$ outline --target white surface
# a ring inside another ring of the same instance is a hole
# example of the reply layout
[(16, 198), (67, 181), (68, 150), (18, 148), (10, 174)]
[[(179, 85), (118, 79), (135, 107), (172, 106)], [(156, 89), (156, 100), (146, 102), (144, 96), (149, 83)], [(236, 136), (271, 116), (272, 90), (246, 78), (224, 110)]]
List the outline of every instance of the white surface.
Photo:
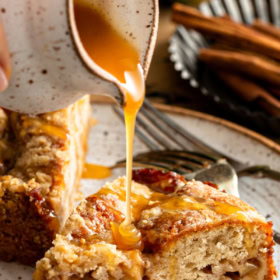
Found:
[[(187, 116), (171, 115), (180, 124), (186, 127), (192, 132), (214, 146), (235, 157), (252, 164), (267, 164), (276, 169), (280, 170), (280, 156), (276, 153), (259, 142), (250, 138), (231, 129), (202, 119)], [(125, 130), (122, 122), (115, 114), (109, 105), (93, 105), (93, 117), (98, 120), (98, 124), (91, 129), (89, 140), (89, 149), (86, 161), (110, 166), (114, 164), (116, 161), (125, 157)], [(262, 179), (242, 178), (240, 181), (240, 191), (242, 199), (254, 206), (265, 216), (270, 215), (275, 226), (280, 232), (280, 212), (279, 208), (280, 204), (280, 184), (267, 179)], [(14, 280), (18, 279), (25, 280), (30, 280), (33, 270), (32, 268), (12, 263), (0, 263), (0, 280)], [(97, 191), (106, 181), (118, 176), (124, 174), (124, 170), (115, 170), (111, 178), (104, 180), (84, 180), (82, 189), (85, 195), (91, 194)], [(146, 147), (136, 137), (135, 142), (135, 153), (145, 151)], [(280, 246), (277, 246), (274, 257), (278, 270), (280, 270)]]

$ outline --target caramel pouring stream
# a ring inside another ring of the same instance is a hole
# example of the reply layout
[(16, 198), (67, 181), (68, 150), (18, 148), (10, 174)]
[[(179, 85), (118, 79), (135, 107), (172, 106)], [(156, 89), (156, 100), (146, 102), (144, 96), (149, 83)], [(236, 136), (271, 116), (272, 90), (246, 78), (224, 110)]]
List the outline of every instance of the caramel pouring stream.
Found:
[(138, 111), (142, 105), (144, 99), (145, 93), (144, 77), (143, 70), (140, 64), (140, 59), (138, 53), (134, 47), (115, 31), (111, 25), (105, 20), (101, 14), (92, 7), (85, 4), (79, 0), (75, 0), (74, 7), (76, 23), (80, 38), (85, 49), (94, 62), (113, 76), (121, 83), (125, 94), (126, 102), (124, 109), (126, 129), (126, 179), (126, 216), (125, 220), (120, 226), (112, 225), (112, 229), (118, 246), (124, 249), (129, 249), (138, 248), (141, 241), (141, 234), (132, 223), (131, 202), (132, 163), (133, 157), (133, 144), (136, 116)]

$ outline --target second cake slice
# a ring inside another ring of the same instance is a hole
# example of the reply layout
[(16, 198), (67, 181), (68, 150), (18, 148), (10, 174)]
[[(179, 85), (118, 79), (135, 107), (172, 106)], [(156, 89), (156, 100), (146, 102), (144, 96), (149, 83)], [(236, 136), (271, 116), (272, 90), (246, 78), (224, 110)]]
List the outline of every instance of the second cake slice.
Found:
[(85, 156), (90, 109), (89, 97), (87, 96), (63, 110), (44, 114), (34, 117), (7, 111), (0, 109), (0, 259), (6, 261), (16, 260), (26, 264), (33, 264), (44, 255), (45, 251), (50, 247), (55, 236), (60, 230), (73, 208), (74, 199), (78, 189)]

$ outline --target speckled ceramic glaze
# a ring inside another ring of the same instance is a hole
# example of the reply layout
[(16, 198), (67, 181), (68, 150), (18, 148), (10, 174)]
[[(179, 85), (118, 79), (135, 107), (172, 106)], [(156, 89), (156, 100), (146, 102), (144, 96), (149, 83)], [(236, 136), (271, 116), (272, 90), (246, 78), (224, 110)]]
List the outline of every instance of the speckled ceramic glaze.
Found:
[[(275, 169), (279, 170), (280, 166), (279, 145), (274, 144), (270, 141), (266, 141), (253, 133), (219, 119), (207, 116), (183, 109), (177, 114), (171, 113), (168, 115), (180, 125), (187, 127), (190, 132), (202, 139), (206, 139), (207, 143), (227, 154), (249, 164), (261, 164), (268, 165)], [(116, 115), (110, 105), (99, 105), (95, 104), (93, 107), (93, 118), (97, 120), (97, 125), (92, 128), (89, 135), (87, 161), (108, 166), (112, 166), (119, 160), (125, 158), (125, 143), (124, 139), (125, 129), (122, 121)], [(242, 199), (256, 208), (268, 221), (273, 221), (275, 229), (280, 230), (280, 183), (267, 179), (259, 179), (244, 177), (239, 179), (239, 190)], [(0, 280), (30, 280), (34, 269), (32, 268), (13, 263), (6, 263), (0, 262)], [(103, 180), (82, 180), (82, 192), (87, 196), (97, 191), (106, 181), (110, 181), (119, 176), (125, 174), (125, 169), (115, 169), (111, 178)], [(134, 147), (134, 152), (137, 153), (147, 151), (147, 147), (136, 137)], [(274, 258), (278, 271), (280, 271), (280, 245), (276, 245)], [(171, 112), (176, 110), (173, 108), (169, 107)]]
[[(16, 111), (35, 114), (60, 109), (74, 102), (86, 93), (110, 95), (122, 102), (122, 96), (118, 82), (110, 75), (95, 64), (86, 53), (80, 41), (76, 28), (73, 9), (73, 0), (50, 0), (46, 1), (30, 0), (0, 0), (0, 15), (3, 22), (12, 58), (13, 69), (11, 82), (7, 90), (0, 95), (0, 106)], [(158, 19), (158, 5), (157, 0), (84, 0), (95, 6), (106, 16), (114, 27), (129, 41), (134, 45), (139, 52), (145, 73), (148, 71), (155, 43)]]

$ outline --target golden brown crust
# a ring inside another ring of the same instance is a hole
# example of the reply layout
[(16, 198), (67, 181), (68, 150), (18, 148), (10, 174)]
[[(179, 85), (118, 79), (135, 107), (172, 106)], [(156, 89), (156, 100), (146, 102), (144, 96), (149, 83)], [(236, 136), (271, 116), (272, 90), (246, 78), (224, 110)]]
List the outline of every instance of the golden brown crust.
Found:
[(0, 180), (0, 230), (0, 256), (1, 260), (10, 261), (14, 259), (16, 254), (16, 259), (22, 263), (27, 264), (35, 263), (38, 258), (42, 257), (45, 251), (50, 247), (55, 234), (59, 228), (58, 222), (49, 205), (45, 202), (40, 201), (38, 197), (34, 197), (34, 191), (39, 188), (38, 182), (30, 181), (29, 186), (21, 180), (10, 176), (3, 176)]
[(269, 222), (263, 227), (267, 228), (265, 230), (267, 237), (267, 242), (269, 243), (267, 255), (267, 267), (269, 272), (266, 280), (273, 280), (273, 279), (278, 277), (278, 273), (275, 267), (273, 259), (273, 255), (274, 251), (273, 247), (275, 244), (274, 240), (273, 239), (273, 230), (272, 228), (273, 224), (272, 222)]
[[(80, 180), (86, 147), (86, 142), (90, 109), (89, 97), (87, 96), (69, 107), (52, 113), (48, 113), (37, 116), (31, 116), (0, 110), (0, 155), (6, 153), (3, 163), (3, 167), (0, 171), (0, 203), (0, 234), (5, 243), (0, 244), (0, 257), (5, 260), (6, 250), (4, 245), (12, 247), (18, 247), (20, 252), (10, 249), (9, 259), (17, 259), (26, 263), (31, 263), (40, 258), (46, 249), (50, 247), (53, 238), (63, 225), (66, 218), (72, 209), (75, 195)], [(21, 235), (17, 237), (16, 226), (17, 222), (14, 214), (17, 210), (20, 217), (18, 227)], [(29, 216), (25, 220), (23, 212), (28, 212)], [(7, 154), (8, 146), (12, 152)]]
[[(133, 182), (132, 190), (132, 211), (136, 227), (141, 231), (144, 244), (143, 252), (136, 250), (146, 261), (147, 271), (154, 268), (148, 268), (150, 258), (155, 258), (156, 262), (173, 247), (179, 241), (199, 233), (211, 232), (216, 229), (231, 228), (240, 228), (245, 236), (244, 246), (248, 246), (243, 251), (249, 259), (259, 255), (267, 261), (267, 279), (272, 280), (275, 273), (272, 256), (274, 243), (271, 223), (267, 223), (261, 215), (253, 208), (235, 197), (219, 191), (215, 187), (194, 181), (186, 182), (183, 178), (174, 174), (156, 174), (163, 181), (159, 182), (147, 177), (156, 173), (149, 171), (140, 181), (146, 183), (149, 187)], [(94, 248), (95, 244), (104, 243), (109, 246), (116, 245), (112, 231), (112, 222), (120, 223), (124, 220), (125, 206), (125, 178), (120, 178), (111, 183), (107, 183), (97, 194), (90, 196), (84, 200), (69, 218), (60, 237), (64, 240), (63, 246), (77, 246), (80, 251), (75, 250), (75, 257), (79, 258), (79, 254), (83, 255), (88, 248)], [(69, 273), (78, 279), (86, 279), (79, 274), (84, 268), (72, 265), (69, 272), (69, 266), (59, 257), (55, 258), (62, 245), (58, 238), (55, 245), (42, 261), (37, 263), (37, 274), (36, 280), (45, 280), (68, 279), (61, 268), (66, 264)], [(260, 246), (258, 250), (251, 249), (251, 236), (262, 236), (257, 246)], [(96, 261), (95, 255), (88, 254), (88, 261)], [(106, 271), (106, 265), (100, 263), (100, 270)], [(48, 276), (51, 272), (53, 277), (47, 276), (45, 270), (48, 266)], [(105, 279), (111, 279), (108, 275), (104, 271)], [(160, 193), (151, 190), (151, 188), (162, 191)], [(145, 274), (145, 266), (142, 272), (142, 278)], [(117, 278), (112, 277), (112, 279), (126, 279), (121, 277)], [(141, 174), (140, 171), (134, 179)], [(91, 268), (94, 273), (96, 268)], [(118, 265), (115, 269), (119, 269)]]
[(255, 209), (239, 199), (238, 198), (219, 191), (200, 182), (192, 181), (186, 183), (183, 187), (178, 188), (174, 191), (174, 195), (178, 196), (182, 196), (186, 195), (194, 198), (201, 203), (206, 203), (208, 208), (199, 210), (193, 209), (179, 212), (173, 211), (167, 211), (163, 209), (149, 209), (143, 212), (140, 220), (136, 226), (141, 229), (147, 252), (158, 252), (166, 246), (183, 235), (191, 232), (203, 230), (209, 230), (214, 227), (221, 225), (231, 223), (229, 224), (257, 225), (264, 226), (264, 231), (271, 230), (271, 229), (265, 221), (263, 217), (259, 215)]
[[(69, 218), (63, 230), (62, 234), (71, 236), (71, 239), (75, 239), (79, 241), (81, 239), (89, 239), (95, 242), (101, 241), (105, 241), (113, 243), (111, 231), (111, 222), (116, 222), (120, 223), (124, 219), (124, 215), (119, 211), (111, 207), (107, 202), (100, 198), (95, 196), (90, 196), (83, 201)], [(76, 222), (79, 220), (83, 222), (80, 223)], [(94, 239), (91, 238), (94, 233)]]

